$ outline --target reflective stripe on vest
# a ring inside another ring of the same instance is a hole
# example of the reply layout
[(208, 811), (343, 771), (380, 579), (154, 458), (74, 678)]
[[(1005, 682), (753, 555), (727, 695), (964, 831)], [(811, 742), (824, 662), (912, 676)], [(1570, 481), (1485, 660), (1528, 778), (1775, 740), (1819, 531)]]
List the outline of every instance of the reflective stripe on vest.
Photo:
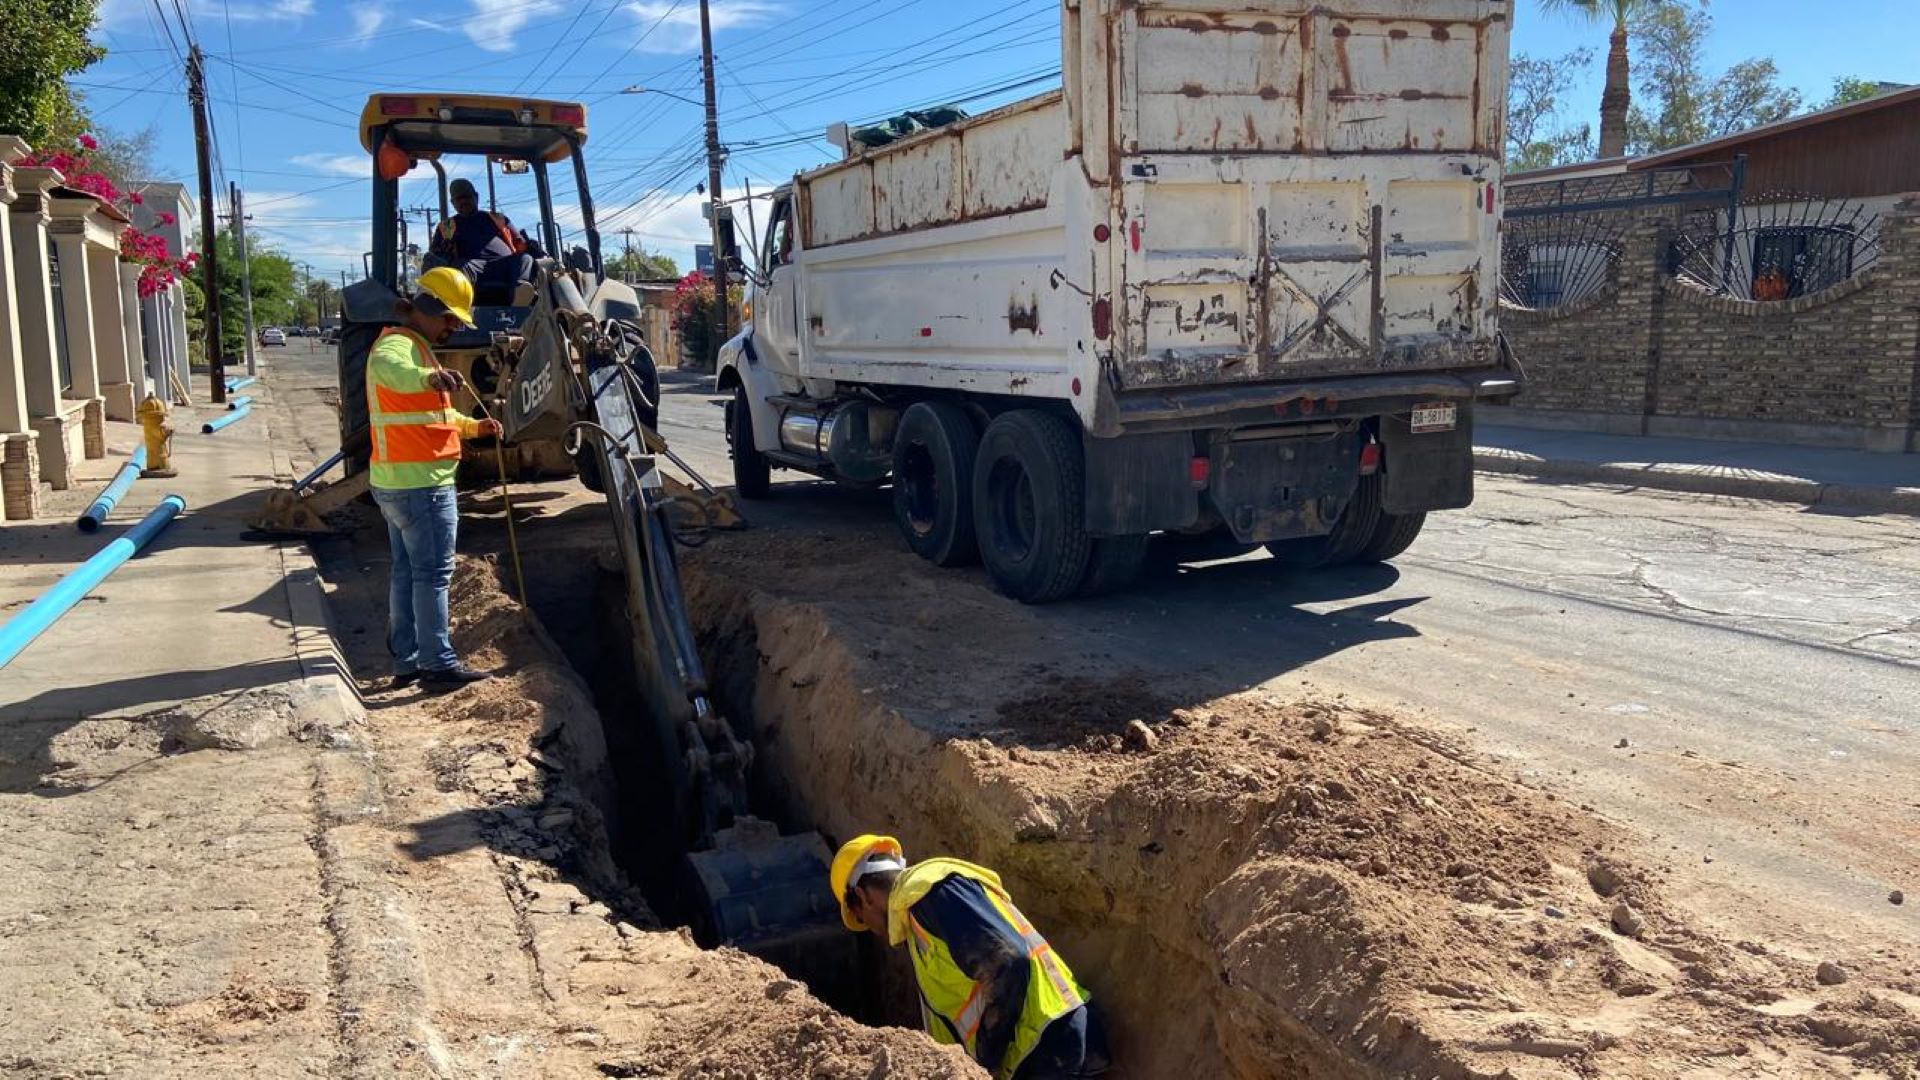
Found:
[[(367, 370), (367, 398), (372, 447), (370, 477), (373, 487), (396, 489), (435, 487), (452, 483), (461, 453), (461, 416), (453, 407), (450, 394), (437, 390), (404, 391), (378, 382), (377, 366), (370, 352)], [(431, 346), (417, 334), (402, 328), (387, 328), (376, 341), (375, 349), (389, 337), (405, 337), (420, 367), (435, 367)]]
[[(956, 874), (979, 881), (996, 910), (1023, 938), (1031, 964), (1043, 978), (1031, 980), (1013, 1038), (997, 1076), (1010, 1077), (1037, 1044), (1048, 1023), (1085, 1003), (1086, 996), (1069, 969), (989, 873), (957, 860), (932, 860), (909, 869), (895, 887), (896, 896), (905, 901), (909, 895), (916, 901), (931, 885), (924, 881), (910, 885), (907, 877), (919, 871), (937, 876), (935, 882)], [(977, 1060), (977, 1038), (988, 1004), (983, 988), (956, 965), (944, 944), (903, 911), (907, 940), (920, 993), (926, 1031), (939, 1043), (959, 1042)]]

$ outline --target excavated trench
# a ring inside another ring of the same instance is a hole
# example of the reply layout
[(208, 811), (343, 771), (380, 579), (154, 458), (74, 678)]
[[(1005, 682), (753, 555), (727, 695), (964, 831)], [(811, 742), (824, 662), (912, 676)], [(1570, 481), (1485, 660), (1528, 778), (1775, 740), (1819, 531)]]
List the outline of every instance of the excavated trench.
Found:
[[(845, 537), (759, 531), (727, 536), (682, 556), (688, 599), (720, 710), (749, 730), (756, 749), (754, 811), (790, 831), (820, 829), (830, 844), (865, 831), (898, 835), (912, 858), (952, 853), (1000, 870), (1021, 906), (1073, 966), (1109, 1021), (1118, 1078), (1272, 1078), (1560, 1076), (1599, 1072), (1669, 1075), (1695, 1065), (1703, 1038), (1803, 1054), (1807, 1035), (1736, 1004), (1783, 994), (1783, 961), (1696, 931), (1668, 902), (1656, 871), (1635, 866), (1636, 841), (1591, 815), (1497, 776), (1478, 755), (1394, 718), (1348, 704), (1176, 687), (1169, 676), (1106, 669), (1054, 616), (1009, 604), (976, 582), (926, 571), (909, 555), (848, 547)], [(613, 854), (669, 922), (688, 918), (675, 870), (683, 853), (661, 842), (647, 798), (659, 774), (619, 718), (634, 712), (618, 579), (592, 553), (575, 550), (529, 563), (537, 612), (596, 693), (620, 793)], [(821, 998), (862, 1022), (916, 1025), (905, 956), (847, 934), (847, 963), (868, 975), (869, 997), (816, 985)]]
[[(962, 854), (1002, 869), (1025, 909), (1069, 958), (1108, 1016), (1121, 1062), (1115, 1076), (1345, 1077), (1370, 1074), (1309, 1027), (1290, 1031), (1261, 1021), (1238, 1033), (1220, 1002), (1224, 976), (1189, 922), (1204, 892), (1163, 871), (1165, 845), (1116, 835), (1111, 844), (1062, 834), (1061, 808), (1003, 798), (969, 799), (957, 767), (896, 712), (864, 692), (848, 648), (808, 609), (758, 610), (745, 586), (702, 567), (696, 555), (685, 569), (696, 626), (721, 713), (748, 720), (759, 757), (753, 780), (754, 811), (790, 832), (821, 828), (831, 843), (867, 829), (896, 833), (916, 852)], [(619, 796), (609, 831), (614, 859), (643, 892), (662, 921), (684, 925), (694, 919), (682, 881), (682, 851), (649, 825), (664, 812), (650, 797), (666, 786), (640, 732), (619, 721), (637, 709), (638, 693), (630, 678), (623, 592), (607, 557), (575, 551), (535, 557), (526, 565), (536, 613), (590, 687), (602, 716)], [(823, 1000), (863, 1023), (918, 1026), (910, 970), (902, 953), (888, 954), (866, 935), (848, 935), (843, 962), (866, 979), (821, 978), (819, 965), (791, 971)], [(1088, 878), (1089, 857), (1126, 864)], [(1166, 822), (1167, 838), (1200, 839), (1178, 822)]]
[[(667, 925), (693, 927), (700, 923), (683, 848), (659, 822), (670, 820), (672, 809), (663, 799), (673, 786), (648, 734), (640, 726), (644, 699), (632, 676), (630, 638), (622, 580), (609, 552), (577, 552), (534, 556), (525, 564), (536, 613), (591, 691), (605, 731), (609, 762), (617, 779), (608, 832), (613, 861), (643, 892), (655, 916)], [(892, 968), (875, 943), (846, 933), (761, 956), (806, 983), (815, 996), (846, 1015), (868, 1024), (914, 1025), (916, 1010), (890, 1006), (891, 996), (873, 991), (875, 986), (901, 986), (908, 970)], [(778, 824), (783, 834), (814, 830), (812, 820), (781, 801), (768, 770), (760, 770), (750, 796), (755, 813)], [(737, 698), (727, 672), (720, 671), (716, 699), (722, 715), (732, 715)]]

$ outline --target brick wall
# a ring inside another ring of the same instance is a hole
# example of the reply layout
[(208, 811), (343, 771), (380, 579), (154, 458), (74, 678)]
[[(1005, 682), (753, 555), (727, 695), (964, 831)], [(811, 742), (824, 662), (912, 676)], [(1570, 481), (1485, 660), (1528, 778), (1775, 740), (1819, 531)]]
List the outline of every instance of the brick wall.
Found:
[(1714, 297), (1666, 273), (1666, 251), (1674, 226), (1670, 215), (1636, 223), (1605, 288), (1581, 304), (1555, 311), (1504, 310), (1501, 325), (1529, 373), (1529, 386), (1512, 411), (1515, 422), (1565, 421), (1558, 425), (1856, 446), (1886, 450), (1907, 449), (1920, 429), (1920, 196), (1908, 196), (1883, 222), (1879, 263), (1846, 283), (1814, 295), (1776, 303), (1753, 303)]

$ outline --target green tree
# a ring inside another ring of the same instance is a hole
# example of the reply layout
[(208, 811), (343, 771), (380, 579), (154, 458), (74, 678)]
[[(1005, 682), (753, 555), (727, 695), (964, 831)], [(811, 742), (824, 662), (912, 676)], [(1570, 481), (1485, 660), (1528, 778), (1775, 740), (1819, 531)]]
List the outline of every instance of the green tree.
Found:
[(1861, 101), (1903, 88), (1900, 84), (1843, 76), (1835, 79), (1832, 95), (1820, 108), (1833, 108)]
[(1566, 126), (1561, 120), (1562, 102), (1581, 72), (1592, 63), (1594, 51), (1584, 47), (1559, 58), (1539, 59), (1523, 54), (1512, 58), (1507, 129), (1507, 162), (1510, 169), (1519, 170), (1541, 168), (1591, 159), (1594, 147), (1591, 125)]
[(607, 261), (608, 273), (632, 273), (644, 280), (677, 280), (681, 276), (675, 260), (663, 254), (646, 252), (642, 247), (634, 247), (620, 253)]
[(1629, 47), (1631, 32), (1636, 22), (1652, 14), (1677, 5), (1678, 0), (1540, 0), (1542, 8), (1550, 12), (1569, 13), (1595, 23), (1612, 24), (1602, 103), (1598, 153), (1602, 159), (1622, 156), (1626, 153), (1629, 117), (1632, 109), (1632, 71)]
[[(250, 277), (255, 322), (257, 326), (290, 324), (298, 297), (294, 263), (283, 254), (267, 246), (256, 237), (249, 237), (246, 271)], [(221, 321), (223, 352), (230, 357), (244, 353), (246, 302), (242, 265), (231, 229), (220, 231), (216, 240), (220, 289)]]
[(1629, 148), (1634, 154), (1655, 153), (1727, 135), (1792, 116), (1804, 104), (1798, 91), (1780, 86), (1778, 68), (1769, 57), (1744, 60), (1718, 75), (1709, 75), (1704, 68), (1705, 45), (1712, 29), (1712, 19), (1704, 10), (1676, 5), (1654, 11), (1641, 18), (1634, 26), (1642, 57), (1639, 90), (1652, 108), (1634, 107), (1629, 118)]
[(0, 0), (0, 131), (17, 133), (31, 145), (69, 144), (87, 128), (84, 109), (64, 81), (66, 77), (81, 72), (106, 54), (87, 37), (95, 22), (97, 0)]

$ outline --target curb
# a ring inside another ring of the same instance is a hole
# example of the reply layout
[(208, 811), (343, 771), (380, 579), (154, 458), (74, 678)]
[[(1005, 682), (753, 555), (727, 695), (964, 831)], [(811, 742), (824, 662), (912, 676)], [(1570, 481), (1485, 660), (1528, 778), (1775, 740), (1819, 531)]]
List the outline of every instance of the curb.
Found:
[(1673, 468), (1643, 467), (1581, 461), (1543, 459), (1515, 451), (1477, 446), (1472, 454), (1476, 471), (1574, 482), (1615, 484), (1623, 486), (1791, 503), (1800, 505), (1920, 516), (1920, 489), (1820, 483), (1806, 480), (1734, 476), (1688, 472)]
[[(303, 678), (329, 715), (322, 727), (355, 727), (366, 719), (366, 711), (334, 631), (318, 567), (305, 541), (279, 540), (272, 542), (280, 556), (282, 575), (291, 616), (290, 636)], [(274, 484), (287, 487), (298, 477), (279, 444), (268, 438)], [(274, 405), (270, 398), (265, 404), (270, 410)], [(258, 495), (265, 500), (265, 490)]]

